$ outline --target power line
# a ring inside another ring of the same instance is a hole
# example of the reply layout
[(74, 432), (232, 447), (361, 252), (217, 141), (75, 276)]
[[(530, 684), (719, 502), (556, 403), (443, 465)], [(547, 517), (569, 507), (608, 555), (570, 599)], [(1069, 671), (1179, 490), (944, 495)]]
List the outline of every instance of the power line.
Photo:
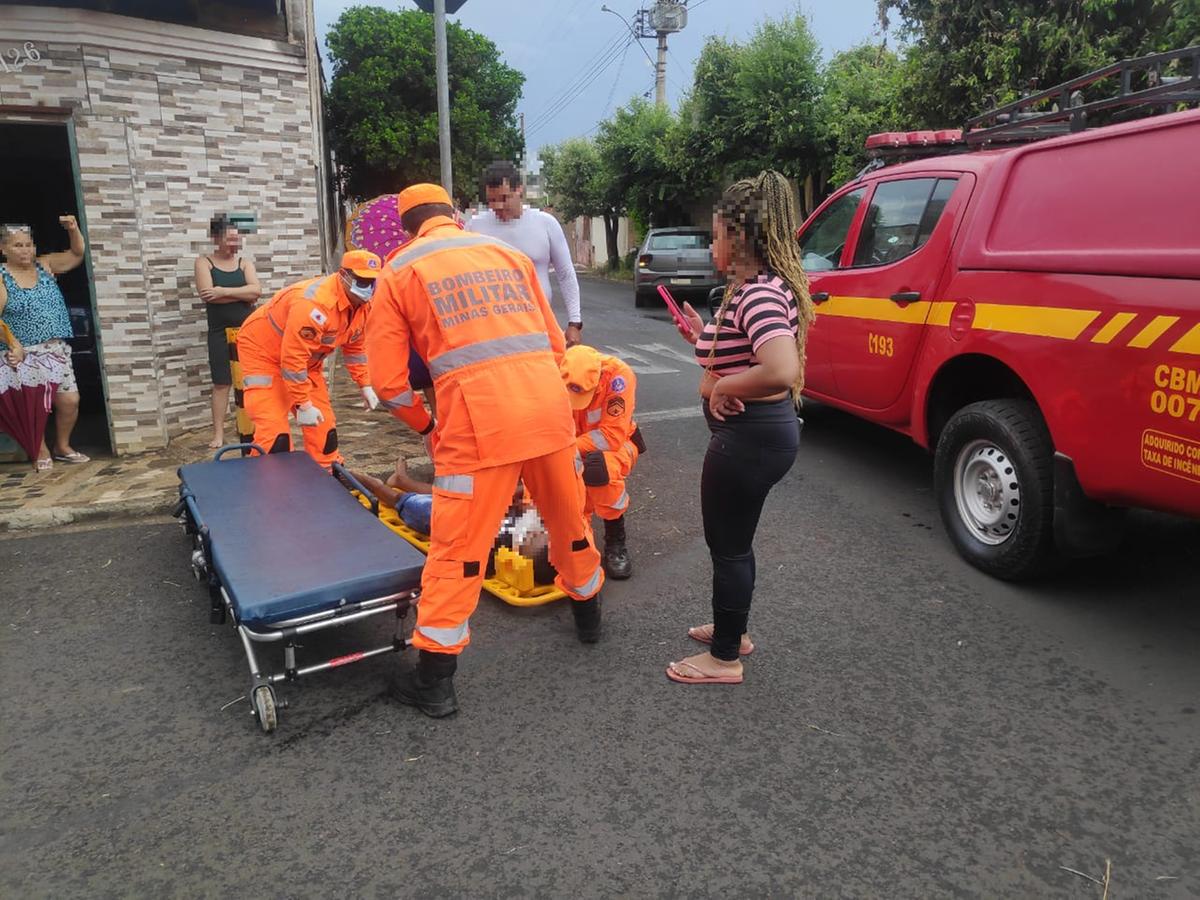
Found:
[(616, 89), (622, 74), (625, 61), (630, 44), (626, 44), (618, 65), (617, 73), (615, 77), (603, 112), (600, 118), (603, 120), (607, 115), (611, 108)]
[(628, 45), (621, 45), (599, 65), (586, 80), (579, 84), (567, 95), (563, 96), (559, 102), (539, 116), (535, 123), (527, 129), (527, 134), (531, 134), (545, 127), (574, 101), (622, 55)]
[(538, 115), (528, 128), (530, 132), (538, 130), (554, 118), (566, 108), (610, 66), (624, 51), (624, 46), (614, 47), (612, 52), (603, 59), (587, 74), (573, 83)]
[(622, 42), (626, 37), (622, 34), (618, 34), (616, 38), (612, 39), (598, 52), (592, 56), (570, 80), (565, 87), (548, 102), (535, 116), (531, 117), (532, 122), (540, 120), (581, 82), (594, 72), (594, 66), (610, 55), (614, 55), (623, 47)]

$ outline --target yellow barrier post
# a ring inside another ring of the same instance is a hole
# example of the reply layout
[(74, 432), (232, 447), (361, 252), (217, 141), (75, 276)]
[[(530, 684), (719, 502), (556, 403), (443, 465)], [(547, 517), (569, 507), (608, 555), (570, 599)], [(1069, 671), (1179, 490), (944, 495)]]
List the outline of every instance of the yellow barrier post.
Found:
[[(239, 328), (232, 327), (224, 329), (228, 346), (239, 441), (244, 444), (252, 443), (254, 436), (254, 427), (253, 422), (245, 411), (243, 377), (237, 351), (237, 339)], [(241, 454), (245, 456), (249, 454), (249, 450), (243, 449)]]

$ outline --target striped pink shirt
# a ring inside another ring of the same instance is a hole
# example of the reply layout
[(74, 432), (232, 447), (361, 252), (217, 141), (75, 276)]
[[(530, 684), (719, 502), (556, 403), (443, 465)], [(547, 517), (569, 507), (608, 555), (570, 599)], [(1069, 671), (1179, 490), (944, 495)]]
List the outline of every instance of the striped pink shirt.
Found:
[(710, 368), (709, 357), (716, 334), (716, 349), (710, 366), (716, 375), (731, 375), (745, 371), (759, 363), (755, 353), (768, 340), (781, 336), (796, 337), (799, 327), (798, 309), (794, 296), (779, 276), (760, 275), (756, 280), (744, 283), (731, 300), (725, 312), (718, 335), (715, 319), (706, 324), (694, 348), (699, 365)]

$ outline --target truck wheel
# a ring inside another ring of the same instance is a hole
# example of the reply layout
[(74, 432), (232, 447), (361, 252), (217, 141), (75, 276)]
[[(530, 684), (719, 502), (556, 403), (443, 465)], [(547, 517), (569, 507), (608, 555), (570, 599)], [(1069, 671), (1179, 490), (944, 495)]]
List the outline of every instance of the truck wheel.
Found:
[(971, 564), (994, 577), (1014, 581), (1035, 576), (1043, 570), (1053, 549), (1053, 446), (1047, 429), (1035, 404), (1025, 400), (991, 400), (971, 404), (958, 411), (944, 427), (937, 444), (935, 462), (935, 489), (943, 522), (957, 550)]

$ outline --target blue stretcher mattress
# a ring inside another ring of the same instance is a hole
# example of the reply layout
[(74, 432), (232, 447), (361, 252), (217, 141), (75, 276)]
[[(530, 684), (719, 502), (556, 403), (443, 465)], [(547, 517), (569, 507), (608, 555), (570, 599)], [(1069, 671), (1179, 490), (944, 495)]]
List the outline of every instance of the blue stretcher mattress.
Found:
[(191, 496), (198, 519), (195, 524), (210, 531), (210, 563), (230, 597), (240, 622), (253, 628), (396, 593), (418, 588), (425, 557), (408, 543), (399, 539), (344, 487), (302, 451), (262, 456), (241, 457), (184, 465), (179, 470), (181, 497)]

